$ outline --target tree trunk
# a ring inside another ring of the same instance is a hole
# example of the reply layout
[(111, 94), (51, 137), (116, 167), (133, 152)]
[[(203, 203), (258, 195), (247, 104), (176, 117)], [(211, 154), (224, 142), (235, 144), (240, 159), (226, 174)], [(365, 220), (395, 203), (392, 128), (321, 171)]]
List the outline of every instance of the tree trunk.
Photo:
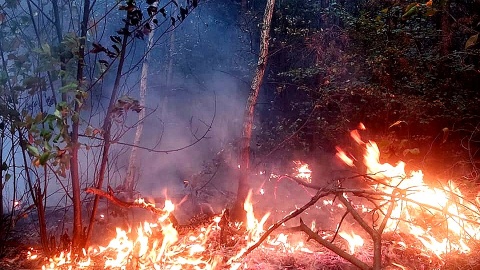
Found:
[(451, 49), (452, 43), (451, 23), (450, 20), (450, 0), (443, 0), (442, 3), (442, 19), (441, 23), (442, 33), (442, 37), (441, 52), (442, 56), (445, 56), (449, 54)]
[[(5, 127), (2, 127), (0, 131), (1, 135), (0, 136), (0, 149), (2, 149), (2, 151), (0, 151), (0, 165), (2, 169), (0, 169), (0, 218), (0, 222), (6, 221), (6, 219), (4, 219), (4, 205), (3, 201), (4, 199), (3, 195), (4, 189), (6, 182), (3, 177), (4, 173), (3, 163), (4, 163), (3, 159), (4, 139), (5, 132)], [(0, 241), (4, 239), (7, 229), (5, 228), (0, 228)], [(1, 252), (5, 249), (1, 248), (0, 248), (0, 252)], [(0, 123), (5, 124), (2, 119)], [(14, 204), (14, 201), (11, 203)]]
[[(148, 40), (146, 49), (146, 53), (144, 57), (142, 65), (142, 69), (140, 81), (140, 98), (139, 102), (142, 109), (139, 113), (138, 118), (138, 124), (136, 128), (136, 131), (132, 149), (130, 155), (128, 166), (127, 174), (123, 185), (125, 189), (128, 193), (130, 198), (131, 196), (132, 198), (135, 185), (136, 184), (135, 177), (138, 171), (138, 163), (137, 159), (138, 150), (140, 150), (136, 147), (140, 144), (140, 140), (143, 133), (144, 120), (145, 116), (145, 102), (147, 89), (148, 77), (150, 52), (153, 47), (154, 43), (153, 39), (155, 31), (155, 27), (152, 27), (151, 31), (148, 35)], [(155, 2), (154, 5), (157, 6), (159, 2)]]
[(173, 63), (175, 48), (175, 33), (174, 31), (170, 33), (169, 49), (169, 53), (168, 64), (166, 70), (166, 87), (170, 87), (172, 86), (173, 72)]
[[(97, 189), (101, 189), (103, 185), (105, 174), (107, 168), (108, 162), (108, 157), (109, 151), (111, 144), (111, 136), (112, 118), (114, 106), (117, 99), (120, 86), (120, 80), (122, 76), (122, 72), (125, 61), (126, 53), (126, 49), (128, 42), (128, 34), (124, 34), (123, 37), (122, 44), (119, 57), (119, 62), (116, 75), (114, 84), (110, 98), (109, 103), (102, 128), (103, 132), (103, 140), (104, 138), (102, 156), (96, 186)], [(90, 218), (86, 239), (87, 245), (89, 241), (93, 232), (95, 221), (96, 212), (97, 210), (100, 197), (97, 195), (95, 195)], [(128, 29), (128, 24), (125, 24), (124, 28)]]
[(232, 217), (236, 220), (245, 220), (245, 214), (243, 210), (243, 204), (247, 196), (249, 189), (248, 179), (250, 166), (250, 145), (255, 107), (264, 75), (268, 57), (269, 36), (271, 21), (275, 4), (275, 0), (268, 0), (265, 9), (261, 34), (259, 59), (258, 60), (255, 75), (252, 81), (249, 95), (244, 113), (244, 120), (242, 128), (242, 134), (240, 146), (240, 173), (238, 185), (237, 196), (232, 212)]
[[(79, 169), (78, 151), (79, 149), (79, 122), (80, 104), (76, 99), (82, 100), (83, 98), (81, 96), (74, 98), (74, 111), (72, 117), (72, 124), (70, 152), (70, 170), (72, 185), (73, 211), (74, 211), (72, 246), (73, 251), (78, 253), (85, 243), (83, 240), (84, 238), (82, 227), (82, 213), (80, 180)], [(77, 67), (77, 77), (78, 89), (81, 90), (83, 86), (84, 79), (83, 70), (84, 65), (85, 43), (90, 10), (90, 0), (84, 0), (83, 11), (83, 16), (81, 24), (81, 30), (79, 42), (78, 60)]]
[[(44, 249), (44, 253), (46, 254), (50, 254), (50, 251), (55, 248), (49, 245), (47, 228), (46, 221), (45, 202), (44, 200), (46, 199), (45, 194), (46, 191), (42, 192), (39, 179), (38, 178), (35, 187), (35, 193), (36, 195), (34, 199), (37, 210), (38, 218), (39, 222), (40, 238), (42, 246)], [(44, 165), (45, 173), (45, 179), (46, 177), (47, 171), (45, 166)]]

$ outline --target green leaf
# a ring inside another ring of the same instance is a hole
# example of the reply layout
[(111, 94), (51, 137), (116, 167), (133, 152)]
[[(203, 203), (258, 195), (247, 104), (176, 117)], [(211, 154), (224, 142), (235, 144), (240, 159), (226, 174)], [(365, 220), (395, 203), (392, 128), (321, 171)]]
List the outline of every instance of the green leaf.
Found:
[(26, 144), (28, 145), (26, 146), (28, 151), (29, 151), (30, 154), (36, 157), (38, 157), (40, 154), (38, 149), (34, 146), (30, 144)]
[(41, 48), (43, 52), (44, 53), (48, 55), (51, 55), (51, 49), (48, 43), (43, 43), (45, 44), (42, 44)]
[(405, 20), (418, 13), (418, 6), (419, 4), (415, 2), (416, 3), (413, 3), (409, 4), (405, 10), (407, 11), (402, 15), (402, 19)]
[(85, 130), (85, 135), (88, 136), (92, 136), (93, 131), (93, 127), (89, 125)]
[(61, 134), (57, 134), (57, 136), (55, 136), (55, 138), (53, 140), (54, 143), (58, 143), (61, 137)]
[(49, 141), (52, 136), (52, 132), (51, 131), (46, 129), (42, 129), (40, 133), (40, 136), (44, 138), (44, 140)]
[(3, 181), (7, 182), (11, 177), (11, 174), (7, 174), (9, 173), (5, 174), (5, 178), (4, 176), (5, 180)]
[(9, 170), (7, 169), (9, 168), (7, 163), (5, 162), (3, 162), (1, 168), (2, 172), (3, 171)]
[(39, 158), (40, 165), (45, 166), (48, 161), (50, 154), (50, 152), (46, 152), (42, 154)]
[(73, 82), (71, 83), (70, 83), (66, 85), (61, 87), (59, 90), (61, 93), (65, 93), (76, 90), (78, 88), (78, 84), (74, 82)]
[[(52, 150), (52, 147), (46, 140), (43, 145), (44, 145), (45, 150), (50, 151)], [(50, 136), (51, 138), (51, 135)]]
[(57, 109), (54, 111), (54, 116), (58, 118), (56, 119), (62, 119), (62, 115), (60, 111)]

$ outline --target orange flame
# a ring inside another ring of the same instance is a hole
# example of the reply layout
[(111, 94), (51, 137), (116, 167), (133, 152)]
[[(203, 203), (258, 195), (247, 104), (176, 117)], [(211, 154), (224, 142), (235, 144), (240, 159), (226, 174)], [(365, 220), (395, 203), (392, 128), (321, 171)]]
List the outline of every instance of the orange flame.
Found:
[[(422, 243), (427, 250), (439, 256), (452, 251), (467, 253), (470, 249), (467, 243), (471, 240), (480, 240), (480, 210), (475, 203), (467, 201), (458, 187), (451, 180), (447, 185), (435, 187), (428, 185), (424, 182), (423, 173), (419, 171), (405, 172), (405, 163), (400, 161), (394, 166), (388, 163), (380, 163), (380, 152), (375, 142), (364, 143), (357, 131), (352, 131), (351, 135), (357, 143), (365, 147), (364, 162), (367, 168), (367, 174), (374, 180), (371, 187), (383, 194), (383, 201), (378, 204), (384, 206), (381, 212), (386, 213), (388, 206), (394, 202), (394, 207), (385, 229), (387, 231), (399, 231), (413, 235)], [(349, 160), (344, 160), (349, 166)], [(436, 221), (428, 224), (429, 220)]]
[(357, 248), (362, 247), (364, 244), (364, 239), (360, 236), (356, 234), (353, 232), (349, 233), (342, 231), (338, 233), (340, 234), (339, 235), (346, 240), (349, 245), (349, 248), (350, 254), (354, 254)]
[(352, 159), (349, 157), (347, 155), (341, 148), (337, 146), (336, 148), (337, 154), (336, 152), (336, 157), (343, 161), (345, 164), (351, 167), (353, 167), (355, 166), (354, 163), (353, 159)]
[(294, 163), (297, 167), (298, 174), (297, 172), (296, 177), (303, 179), (310, 183), (311, 183), (311, 176), (312, 172), (309, 168), (309, 165), (307, 164), (303, 164), (302, 162), (298, 161), (294, 161)]

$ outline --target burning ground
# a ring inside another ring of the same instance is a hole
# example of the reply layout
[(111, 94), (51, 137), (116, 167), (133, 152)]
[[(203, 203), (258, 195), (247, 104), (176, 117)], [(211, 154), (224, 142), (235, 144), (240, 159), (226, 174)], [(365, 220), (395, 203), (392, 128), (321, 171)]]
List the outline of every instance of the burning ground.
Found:
[[(152, 218), (135, 219), (136, 227), (117, 227), (111, 238), (104, 238), (76, 255), (67, 249), (47, 257), (41, 250), (30, 247), (19, 247), (2, 262), (3, 269), (31, 268), (36, 269), (358, 269), (474, 269), (478, 263), (478, 241), (480, 237), (480, 200), (474, 186), (460, 185), (451, 181), (445, 183), (424, 179), (421, 171), (405, 172), (405, 163), (399, 162), (395, 165), (380, 162), (380, 151), (375, 142), (362, 140), (360, 133), (364, 128), (361, 124), (358, 129), (351, 132), (352, 138), (364, 152), (363, 158), (357, 158), (338, 147), (337, 158), (350, 167), (365, 166), (365, 174), (348, 176), (320, 186), (312, 182), (312, 172), (307, 164), (298, 161), (293, 163), (297, 171), (289, 175), (282, 175), (259, 173), (266, 180), (253, 187), (244, 205), (246, 220), (243, 224), (230, 221), (228, 209), (217, 213), (206, 211), (186, 221), (178, 221), (175, 214), (182, 208), (184, 201), (173, 202), (168, 197), (160, 203), (154, 204), (141, 199), (129, 203), (117, 198), (115, 192), (90, 189), (86, 191), (100, 195), (118, 207), (139, 209), (152, 214)], [(284, 201), (289, 201), (285, 208), (272, 206)]]

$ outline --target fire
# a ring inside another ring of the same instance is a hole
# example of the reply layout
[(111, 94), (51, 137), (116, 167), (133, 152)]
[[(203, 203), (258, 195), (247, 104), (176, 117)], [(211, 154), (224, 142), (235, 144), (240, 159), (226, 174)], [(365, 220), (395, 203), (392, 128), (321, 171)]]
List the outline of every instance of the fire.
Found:
[(303, 164), (302, 162), (298, 161), (294, 161), (294, 163), (297, 167), (298, 174), (297, 172), (296, 177), (303, 179), (308, 182), (311, 183), (311, 176), (312, 172), (309, 168), (309, 165), (307, 164)]
[(258, 240), (264, 231), (263, 227), (270, 214), (271, 213), (266, 213), (260, 221), (257, 220), (253, 211), (253, 206), (251, 200), (252, 195), (252, 191), (250, 190), (245, 201), (244, 205), (244, 209), (247, 215), (247, 219), (246, 226), (248, 234), (248, 236), (247, 240), (254, 242)]
[[(406, 163), (399, 162), (395, 165), (380, 162), (380, 151), (375, 142), (362, 140), (359, 131), (355, 130), (350, 133), (353, 138), (365, 151), (363, 160), (366, 166), (366, 178), (371, 186), (363, 191), (374, 194), (374, 199), (368, 198), (376, 206), (354, 205), (359, 214), (370, 215), (375, 210), (375, 221), (367, 220), (375, 230), (383, 221), (382, 217), (387, 217), (383, 232), (393, 232), (412, 236), (422, 247), (422, 252), (439, 258), (452, 251), (467, 253), (471, 251), (472, 240), (480, 240), (480, 192), (472, 202), (466, 199), (459, 186), (452, 182), (444, 184), (427, 184), (421, 171), (405, 172)], [(247, 219), (245, 223), (238, 226), (244, 228), (244, 237), (239, 237), (236, 242), (237, 252), (229, 258), (224, 258), (211, 249), (222, 250), (212, 239), (219, 239), (223, 232), (221, 226), (222, 216), (217, 216), (212, 219), (210, 224), (180, 235), (169, 217), (176, 207), (170, 200), (166, 200), (162, 213), (154, 222), (145, 222), (132, 230), (116, 229), (116, 236), (105, 246), (85, 250), (79, 255), (63, 252), (47, 261), (42, 270), (99, 268), (110, 269), (217, 269), (221, 268), (240, 269), (247, 268), (246, 263), (237, 262), (244, 252), (257, 243), (265, 232), (264, 227), (271, 213), (267, 213), (258, 220), (255, 214), (252, 199), (253, 195), (251, 190), (243, 204)], [(261, 248), (281, 252), (292, 253), (296, 252), (313, 253), (302, 240), (294, 240), (292, 235), (284, 233), (264, 237)], [(366, 245), (365, 241), (352, 226), (348, 231), (338, 225), (338, 235), (348, 242), (347, 252), (352, 255), (359, 255)], [(327, 198), (314, 207), (329, 209), (328, 213), (351, 211), (346, 203), (342, 204), (336, 199)], [(295, 176), (311, 183), (311, 171), (307, 164), (296, 161), (298, 172)], [(349, 166), (354, 166), (354, 159), (350, 154), (337, 147), (337, 156)], [(139, 198), (135, 203), (150, 207), (156, 206)], [(404, 249), (409, 248), (408, 242), (396, 241), (396, 245)], [(38, 255), (31, 250), (28, 254), (29, 259), (37, 259)], [(265, 195), (266, 191), (262, 185), (255, 194)], [(348, 200), (362, 192), (357, 190), (349, 194)], [(315, 220), (310, 227), (312, 231), (317, 231)], [(322, 237), (334, 239), (333, 234), (329, 235), (322, 233)], [(366, 129), (361, 123), (358, 130)], [(348, 196), (345, 191), (341, 196)]]
[[(84, 252), (83, 256), (79, 258), (69, 253), (63, 252), (56, 256), (49, 259), (49, 263), (43, 266), (42, 270), (64, 269), (65, 267), (69, 269), (97, 267), (108, 269), (180, 269), (193, 267), (191, 269), (213, 269), (218, 263), (218, 259), (204, 258), (203, 253), (207, 247), (206, 243), (211, 232), (218, 229), (219, 218), (215, 218), (207, 228), (203, 228), (198, 235), (188, 235), (181, 238), (168, 217), (175, 207), (171, 201), (166, 200), (164, 210), (164, 214), (159, 217), (155, 223), (145, 222), (134, 231), (124, 230), (120, 228), (116, 228), (116, 237), (111, 240), (106, 247), (90, 248)], [(29, 253), (29, 259), (36, 259), (38, 255)], [(101, 266), (95, 263), (97, 258), (101, 258)], [(138, 200), (139, 203), (147, 203), (142, 200)]]
[(337, 146), (336, 149), (337, 151), (336, 156), (341, 160), (347, 165), (351, 167), (354, 167), (354, 160), (347, 156), (347, 155), (341, 148)]
[[(451, 181), (444, 185), (439, 184), (435, 186), (425, 183), (422, 171), (405, 172), (405, 163), (400, 161), (394, 166), (388, 163), (380, 163), (380, 150), (374, 141), (364, 142), (361, 138), (358, 131), (352, 131), (351, 135), (358, 144), (364, 146), (365, 151), (364, 162), (367, 168), (367, 175), (373, 180), (371, 187), (383, 195), (378, 205), (382, 205), (382, 213), (386, 213), (389, 206), (393, 203), (393, 208), (385, 228), (385, 232), (392, 231), (406, 233), (414, 236), (422, 243), (426, 250), (438, 256), (454, 251), (466, 253), (470, 251), (468, 244), (469, 240), (480, 240), (480, 210), (475, 203), (466, 200), (459, 187)], [(345, 156), (344, 152), (339, 151), (336, 156)], [(350, 166), (349, 160), (344, 161)], [(350, 242), (349, 235), (345, 237)]]
[(360, 236), (352, 232), (348, 233), (343, 231), (338, 234), (348, 242), (350, 254), (354, 254), (357, 248), (359, 248), (363, 246), (364, 244), (364, 239)]

